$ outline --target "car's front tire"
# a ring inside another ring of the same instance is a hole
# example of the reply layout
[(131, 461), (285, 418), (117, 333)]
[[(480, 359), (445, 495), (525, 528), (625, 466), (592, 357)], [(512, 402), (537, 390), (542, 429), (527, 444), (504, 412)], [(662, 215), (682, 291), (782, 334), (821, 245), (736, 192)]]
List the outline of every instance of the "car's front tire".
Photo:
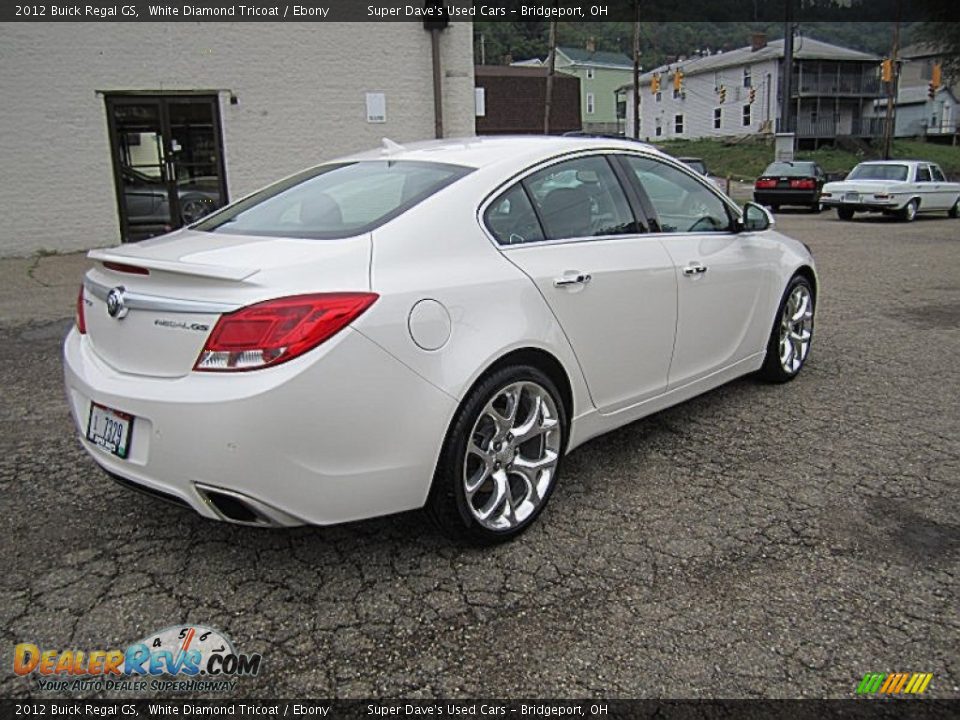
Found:
[(442, 449), (426, 506), (427, 513), (447, 536), (476, 544), (491, 544), (510, 540), (525, 531), (541, 513), (555, 487), (568, 426), (566, 412), (560, 394), (552, 380), (535, 366), (520, 365), (498, 369), (482, 380), (471, 392), (456, 413)]
[(814, 324), (815, 295), (810, 281), (802, 275), (795, 275), (788, 285), (783, 295), (767, 346), (765, 360), (759, 375), (767, 381), (781, 383), (794, 379), (799, 373), (808, 358), (813, 336)]

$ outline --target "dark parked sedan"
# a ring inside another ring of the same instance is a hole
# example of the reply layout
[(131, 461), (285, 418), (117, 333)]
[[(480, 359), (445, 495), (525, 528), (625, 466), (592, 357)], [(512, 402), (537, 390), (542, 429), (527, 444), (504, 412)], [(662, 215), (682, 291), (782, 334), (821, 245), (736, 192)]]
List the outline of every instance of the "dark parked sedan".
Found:
[(754, 202), (768, 206), (776, 212), (781, 205), (802, 206), (810, 208), (815, 212), (820, 211), (820, 194), (826, 178), (824, 172), (814, 161), (777, 161), (769, 165), (761, 176), (755, 181)]

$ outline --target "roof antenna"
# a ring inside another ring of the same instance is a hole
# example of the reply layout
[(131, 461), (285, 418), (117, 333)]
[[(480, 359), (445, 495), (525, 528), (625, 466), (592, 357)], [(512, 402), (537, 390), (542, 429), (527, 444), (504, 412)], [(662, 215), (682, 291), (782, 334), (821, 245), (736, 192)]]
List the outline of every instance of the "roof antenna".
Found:
[(404, 146), (389, 139), (390, 138), (382, 137), (382, 147), (383, 151), (388, 153), (397, 152), (405, 150)]

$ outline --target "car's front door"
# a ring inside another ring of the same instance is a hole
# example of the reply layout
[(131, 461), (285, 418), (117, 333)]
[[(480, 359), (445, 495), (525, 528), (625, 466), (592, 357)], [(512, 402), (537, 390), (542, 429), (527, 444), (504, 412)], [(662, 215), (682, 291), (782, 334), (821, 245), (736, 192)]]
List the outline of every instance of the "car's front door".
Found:
[(778, 259), (776, 244), (762, 233), (735, 233), (731, 210), (720, 196), (690, 173), (658, 159), (638, 156), (625, 156), (623, 161), (643, 196), (652, 223), (659, 227), (660, 239), (674, 262), (678, 292), (678, 318), (675, 351), (669, 374), (669, 388), (680, 387), (718, 372), (763, 350), (770, 330), (771, 300)]
[(635, 197), (629, 199), (608, 157), (598, 154), (562, 161), (535, 172), (501, 193), (485, 210), (485, 224), (498, 241), (506, 257), (533, 279), (566, 334), (584, 373), (593, 402), (602, 413), (615, 411), (662, 393), (666, 387), (676, 328), (676, 279), (671, 258), (656, 236), (644, 233), (634, 217)]

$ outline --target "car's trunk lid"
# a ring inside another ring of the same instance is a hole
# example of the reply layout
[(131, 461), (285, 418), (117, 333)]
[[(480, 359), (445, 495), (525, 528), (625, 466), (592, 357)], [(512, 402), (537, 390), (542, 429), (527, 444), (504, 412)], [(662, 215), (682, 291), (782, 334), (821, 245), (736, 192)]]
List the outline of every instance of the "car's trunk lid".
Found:
[(85, 277), (84, 310), (88, 337), (95, 354), (119, 372), (159, 377), (180, 377), (190, 372), (220, 315), (253, 303), (272, 298), (306, 293), (369, 290), (370, 235), (340, 240), (312, 240), (226, 235), (185, 230), (167, 236), (117, 248), (91, 251), (90, 258), (99, 262)]

